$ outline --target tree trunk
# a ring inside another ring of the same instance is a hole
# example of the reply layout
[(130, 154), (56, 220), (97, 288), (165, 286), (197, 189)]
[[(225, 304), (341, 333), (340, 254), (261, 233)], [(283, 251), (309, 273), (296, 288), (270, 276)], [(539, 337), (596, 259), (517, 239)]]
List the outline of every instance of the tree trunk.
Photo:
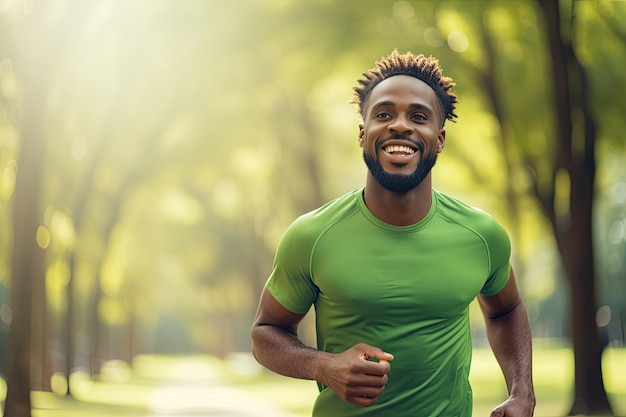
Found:
[(553, 65), (553, 89), (556, 111), (555, 174), (566, 173), (570, 181), (569, 212), (565, 215), (556, 212), (554, 203), (543, 206), (551, 220), (571, 292), (572, 337), (575, 367), (574, 376), (574, 402), (568, 415), (613, 415), (604, 387), (601, 364), (602, 352), (595, 316), (596, 309), (595, 266), (592, 230), (593, 222), (594, 185), (596, 168), (595, 153), (596, 131), (589, 100), (587, 76), (576, 56), (570, 38), (564, 38), (559, 7), (559, 3), (552, 0), (539, 0), (544, 17), (550, 55)]
[[(50, 347), (48, 342), (49, 338), (49, 327), (47, 309), (47, 299), (46, 301), (44, 278), (37, 280), (37, 284), (33, 284), (32, 299), (31, 334), (31, 380), (30, 387), (34, 390), (41, 390), (50, 391), (51, 371), (51, 362)], [(43, 278), (43, 265), (41, 271)]]
[(31, 388), (31, 352), (33, 313), (33, 293), (43, 292), (43, 251), (37, 242), (36, 237), (42, 218), (40, 203), (41, 187), (43, 172), (45, 142), (42, 137), (44, 108), (45, 71), (37, 74), (38, 69), (45, 68), (45, 54), (42, 50), (41, 38), (38, 34), (36, 18), (32, 16), (25, 16), (21, 42), (21, 54), (16, 60), (16, 71), (22, 87), (22, 100), (23, 116), (21, 122), (21, 139), (18, 160), (18, 171), (15, 185), (14, 226), (12, 265), (12, 287), (11, 304), (13, 316), (10, 329), (7, 359), (7, 393), (4, 417), (30, 417), (31, 413), (30, 392)]

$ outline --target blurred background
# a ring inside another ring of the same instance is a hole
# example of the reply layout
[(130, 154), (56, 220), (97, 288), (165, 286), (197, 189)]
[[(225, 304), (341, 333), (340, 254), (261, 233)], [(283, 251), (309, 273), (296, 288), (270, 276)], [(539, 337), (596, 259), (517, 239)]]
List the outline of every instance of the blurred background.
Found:
[[(360, 74), (394, 49), (437, 56), (446, 74), (457, 82), (459, 122), (447, 124), (447, 145), (434, 170), (434, 187), (492, 213), (509, 231), (513, 245), (513, 265), (529, 312), (534, 336), (539, 417), (605, 409), (605, 391), (614, 413), (626, 414), (626, 167), (626, 99), (626, 1), (525, 0), (514, 1), (232, 0), (0, 0), (0, 369), (2, 398), (22, 404), (28, 397), (44, 417), (61, 408), (66, 416), (80, 404), (112, 403), (123, 408), (98, 410), (102, 415), (143, 415), (143, 394), (162, 399), (145, 409), (194, 403), (186, 390), (157, 394), (146, 381), (191, 381), (204, 388), (197, 396), (209, 402), (208, 388), (244, 390), (212, 395), (237, 407), (241, 391), (265, 399), (272, 408), (268, 415), (307, 415), (315, 395), (315, 383), (286, 380), (262, 371), (250, 357), (249, 328), (281, 234), (297, 216), (365, 183), (365, 170), (357, 140), (359, 118), (349, 101)], [(477, 399), (492, 408), (507, 392), (486, 343), (480, 310), (471, 306), (476, 356), (473, 370)], [(312, 318), (302, 328), (304, 340), (314, 344)], [(593, 400), (586, 410), (578, 404), (580, 396)], [(240, 415), (261, 415), (259, 406)], [(97, 396), (106, 387), (117, 394)]]

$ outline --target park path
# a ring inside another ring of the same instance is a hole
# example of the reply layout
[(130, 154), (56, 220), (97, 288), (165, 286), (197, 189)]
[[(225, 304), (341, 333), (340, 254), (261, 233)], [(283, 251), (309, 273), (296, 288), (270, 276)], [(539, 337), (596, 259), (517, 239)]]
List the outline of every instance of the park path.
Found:
[[(151, 413), (147, 417), (207, 417), (211, 416), (244, 417), (293, 417), (290, 413), (280, 409), (276, 404), (258, 394), (250, 392), (228, 381), (226, 374), (239, 374), (248, 372), (252, 370), (260, 370), (259, 366), (249, 353), (230, 356), (230, 360), (226, 362), (205, 360), (196, 357), (178, 358), (171, 362), (167, 374), (170, 378), (161, 379), (152, 390), (149, 402)], [(136, 373), (141, 374), (141, 367), (139, 362)]]
[[(138, 362), (133, 371), (119, 364), (107, 368), (100, 378), (94, 380), (87, 376), (74, 378), (73, 387), (73, 397), (61, 396), (48, 392), (37, 391), (32, 394), (33, 417), (297, 417), (274, 403), (271, 398), (265, 398), (262, 393), (250, 391), (232, 382), (226, 377), (224, 364), (201, 357), (187, 357), (165, 358), (153, 357)], [(282, 396), (290, 394), (280, 389), (270, 388), (276, 400), (276, 395)]]
[(33, 392), (32, 417), (295, 417), (266, 399), (233, 385), (222, 382), (201, 382), (159, 381), (159, 384), (115, 384), (111, 387), (107, 387), (102, 384), (96, 384), (87, 396), (80, 399), (73, 399), (48, 392)]
[(147, 417), (207, 417), (211, 416), (238, 417), (292, 417), (289, 413), (279, 409), (273, 404), (265, 399), (234, 386), (211, 383), (201, 383), (183, 384), (178, 382), (171, 384), (166, 383), (155, 388), (152, 395), (151, 412)]

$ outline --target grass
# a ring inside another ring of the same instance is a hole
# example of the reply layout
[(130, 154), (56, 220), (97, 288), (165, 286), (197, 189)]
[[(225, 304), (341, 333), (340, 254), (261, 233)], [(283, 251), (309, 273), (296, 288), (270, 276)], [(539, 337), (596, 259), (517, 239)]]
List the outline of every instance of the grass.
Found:
[[(537, 403), (534, 417), (557, 417), (566, 415), (572, 402), (573, 358), (571, 349), (535, 348), (534, 353), (534, 364), (533, 369)], [(308, 417), (317, 393), (315, 382), (294, 380), (271, 374), (263, 373), (258, 379), (238, 382), (243, 389), (267, 399), (292, 413), (294, 417)], [(489, 349), (476, 349), (474, 355), (470, 378), (474, 393), (474, 417), (488, 416), (492, 408), (501, 402), (506, 398), (506, 387), (498, 365)], [(616, 416), (626, 416), (626, 349), (610, 349), (605, 352), (603, 360), (603, 369), (605, 386)]]
[[(573, 355), (571, 349), (548, 349), (536, 348), (533, 353), (533, 370), (537, 404), (535, 412), (535, 417), (553, 417), (566, 415), (572, 402), (573, 368)], [(475, 352), (472, 370), (470, 377), (474, 388), (475, 398), (475, 416), (488, 416), (490, 408), (504, 398), (506, 394), (504, 382), (496, 362), (489, 350), (479, 350)], [(610, 349), (605, 352), (603, 360), (603, 371), (605, 386), (616, 416), (626, 416), (626, 349)]]
[[(296, 380), (279, 376), (261, 369), (248, 354), (235, 354), (226, 361), (207, 356), (182, 356), (178, 357), (144, 356), (137, 358), (132, 371), (125, 363), (111, 362), (95, 382), (83, 374), (74, 374), (72, 380), (75, 398), (44, 392), (32, 392), (33, 417), (143, 417), (171, 415), (216, 416), (225, 415), (287, 417), (301, 417), (310, 416), (311, 407), (317, 394), (316, 384), (311, 381)], [(570, 349), (536, 348), (534, 352), (534, 376), (537, 399), (536, 417), (556, 417), (566, 415), (571, 402), (572, 370), (572, 353)], [(491, 409), (506, 397), (505, 385), (496, 362), (489, 349), (476, 349), (470, 377), (475, 392), (474, 416), (488, 416)], [(626, 349), (608, 349), (603, 358), (604, 382), (616, 416), (626, 416)], [(0, 379), (0, 399), (7, 391)], [(57, 381), (57, 390), (63, 391), (63, 381)]]

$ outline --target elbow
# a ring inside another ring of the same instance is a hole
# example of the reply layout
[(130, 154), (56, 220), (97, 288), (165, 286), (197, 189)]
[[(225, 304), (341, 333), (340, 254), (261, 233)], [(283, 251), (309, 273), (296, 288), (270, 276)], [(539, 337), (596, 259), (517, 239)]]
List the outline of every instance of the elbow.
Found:
[(497, 320), (508, 317), (520, 311), (524, 310), (524, 305), (519, 297), (514, 304), (505, 309), (499, 311), (495, 311), (486, 318), (491, 321)]
[(250, 335), (251, 341), (251, 352), (255, 359), (259, 362), (258, 352), (259, 350), (259, 329), (257, 323), (254, 323), (251, 329)]

